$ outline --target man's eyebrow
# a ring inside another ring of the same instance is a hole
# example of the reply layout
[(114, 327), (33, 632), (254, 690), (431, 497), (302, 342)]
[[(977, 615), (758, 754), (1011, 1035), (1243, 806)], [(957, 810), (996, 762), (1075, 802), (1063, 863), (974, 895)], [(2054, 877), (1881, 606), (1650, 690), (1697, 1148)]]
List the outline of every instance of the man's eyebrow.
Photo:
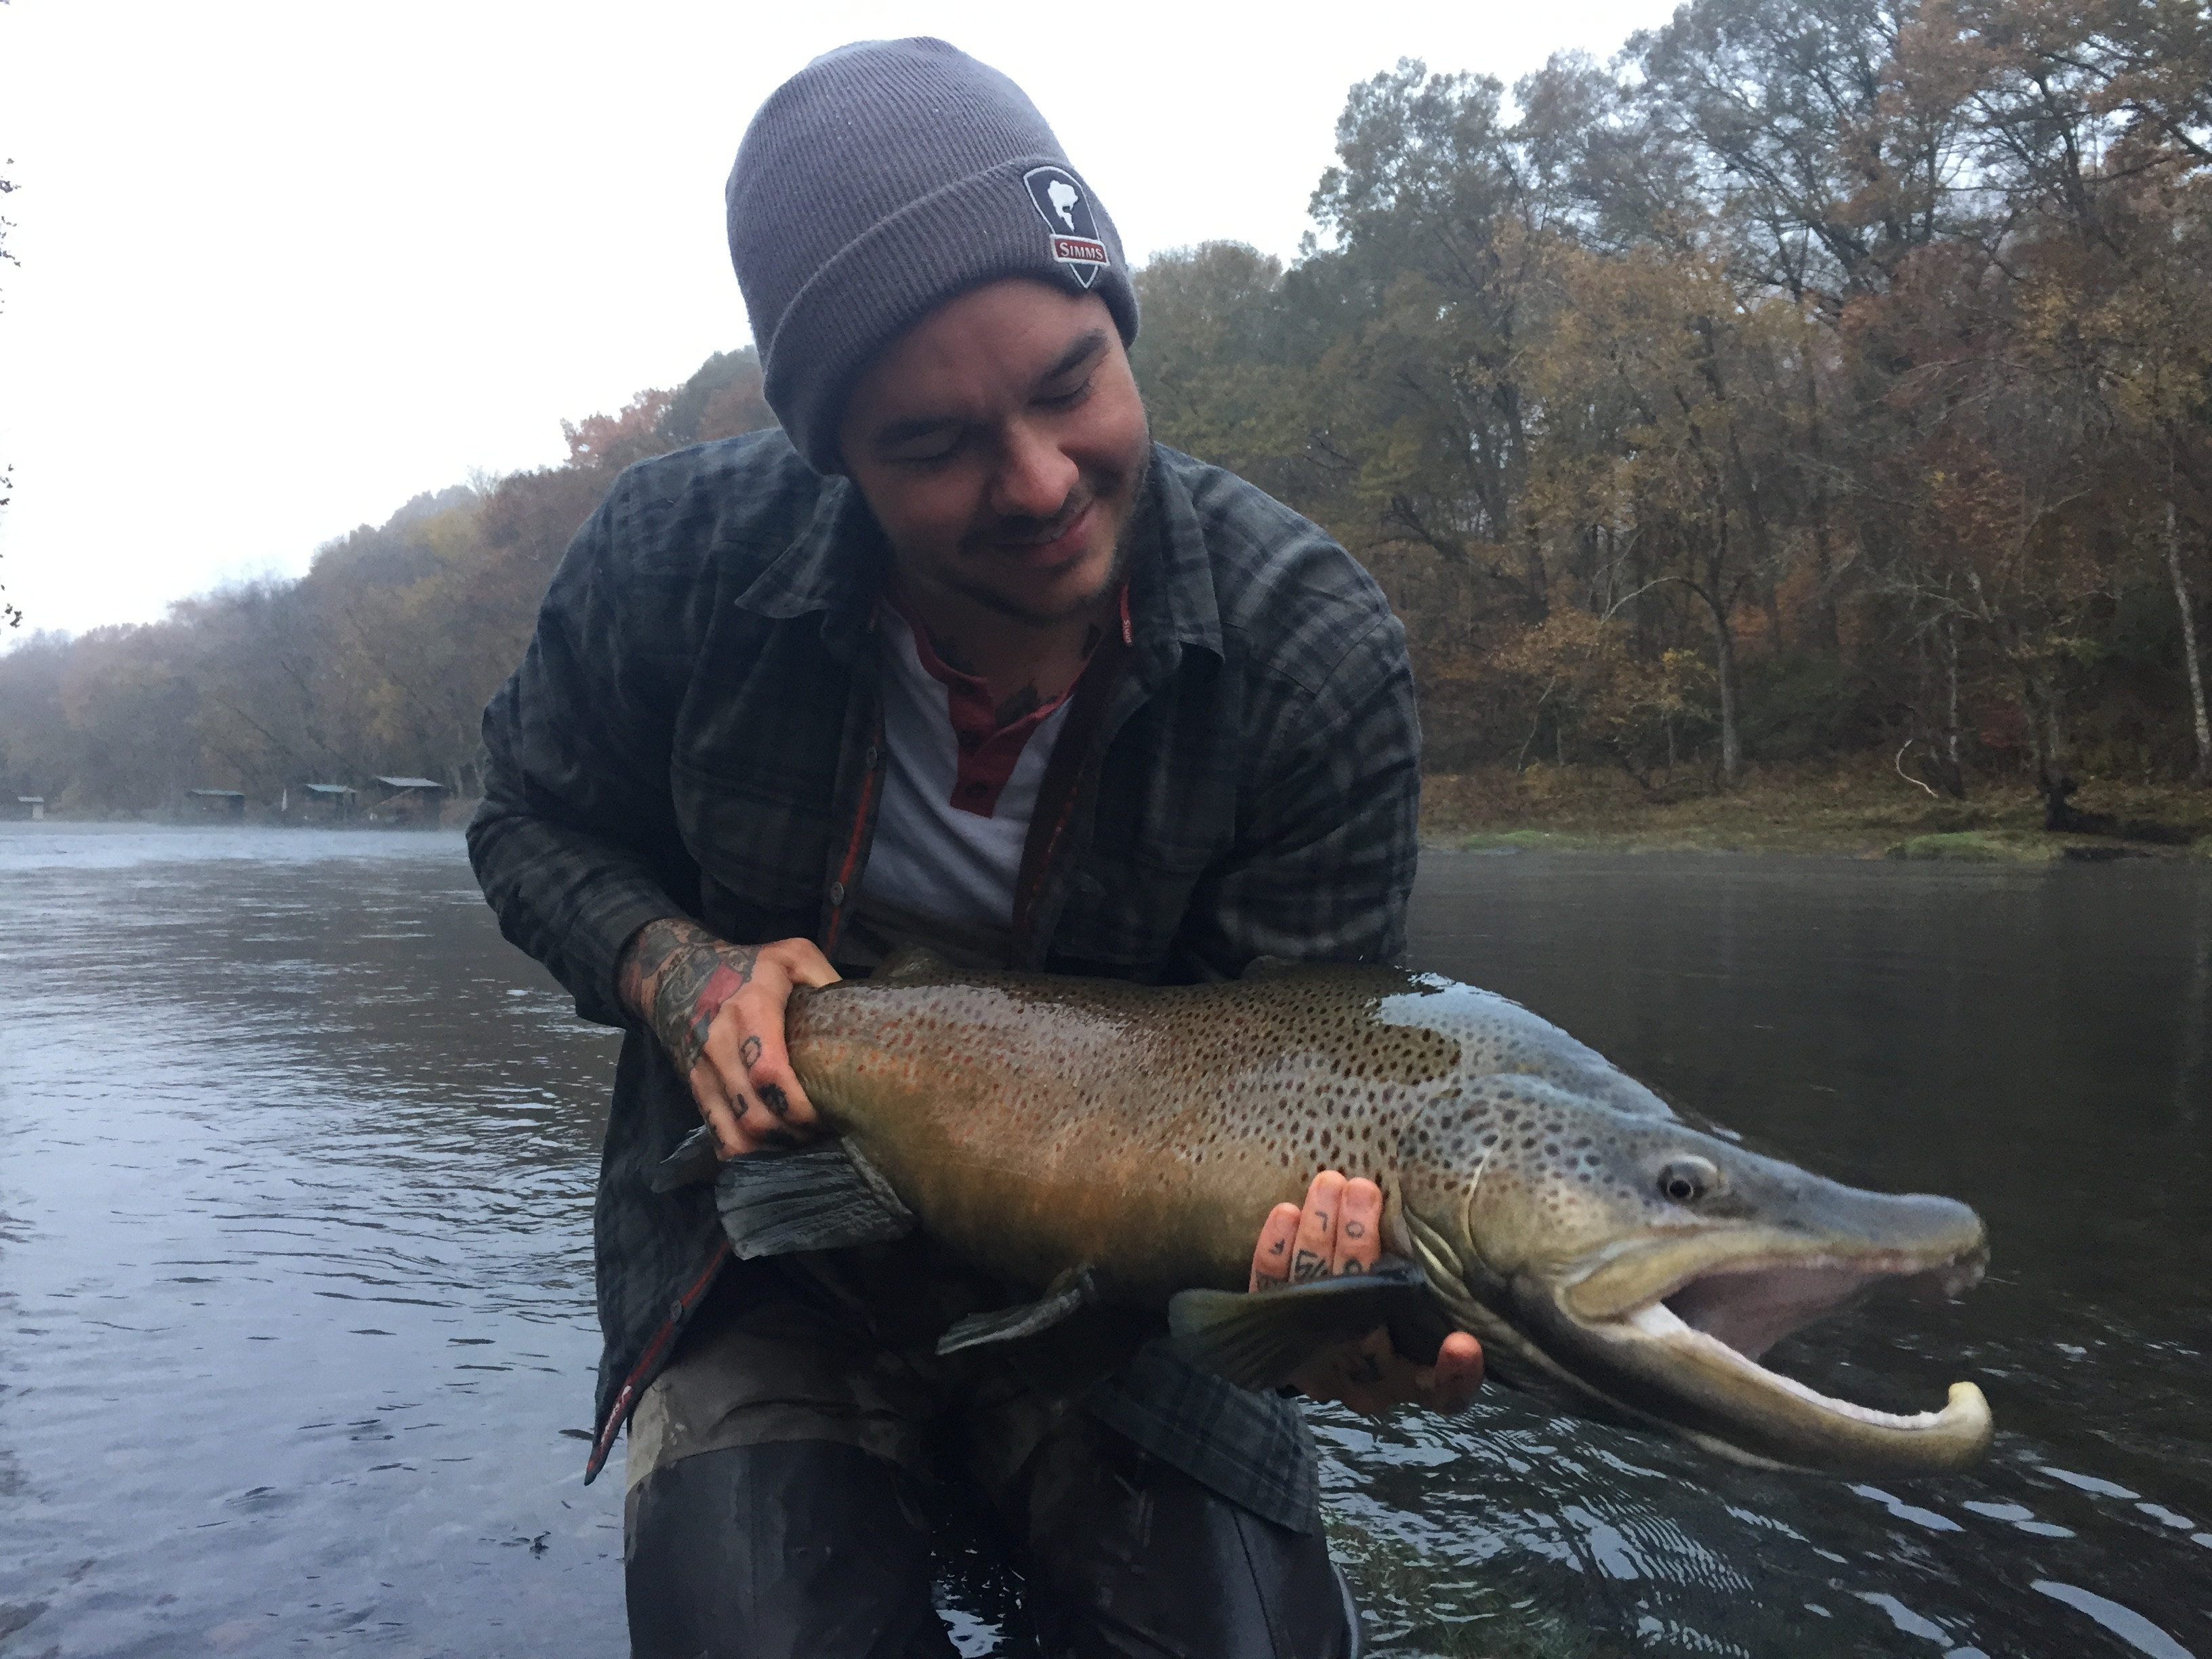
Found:
[(1092, 328), (1079, 337), (1060, 359), (1040, 377), (1041, 381), (1049, 381), (1070, 373), (1102, 351), (1105, 347), (1107, 337), (1104, 329)]

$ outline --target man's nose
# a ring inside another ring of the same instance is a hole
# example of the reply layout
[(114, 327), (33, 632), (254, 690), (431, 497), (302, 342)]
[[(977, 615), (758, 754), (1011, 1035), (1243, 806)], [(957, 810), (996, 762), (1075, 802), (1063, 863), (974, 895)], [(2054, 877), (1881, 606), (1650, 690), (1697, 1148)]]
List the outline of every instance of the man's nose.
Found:
[(1006, 429), (1000, 466), (992, 483), (992, 508), (1002, 517), (1049, 520), (1066, 504), (1079, 477), (1079, 468), (1048, 435), (1018, 420)]

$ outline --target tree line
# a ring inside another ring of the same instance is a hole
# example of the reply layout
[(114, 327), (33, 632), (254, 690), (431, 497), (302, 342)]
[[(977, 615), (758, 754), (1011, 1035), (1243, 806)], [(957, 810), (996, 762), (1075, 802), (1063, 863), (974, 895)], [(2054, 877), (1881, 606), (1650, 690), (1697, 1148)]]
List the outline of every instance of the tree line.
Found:
[[(1875, 753), (1931, 793), (2032, 783), (2058, 827), (2082, 776), (2212, 780), (2201, 645), (2212, 570), (2212, 13), (2197, 0), (1694, 0), (1606, 65), (1565, 55), (1515, 86), (1406, 61), (1352, 89), (1297, 260), (1218, 243), (1161, 254), (1137, 275), (1145, 325), (1133, 355), (1158, 437), (1248, 476), (1335, 533), (1377, 574), (1408, 627), (1432, 769), (1602, 763), (1656, 791), (1729, 786), (1748, 764)], [(28, 641), (0, 660), (0, 763), (15, 782), (88, 807), (146, 805), (189, 773), (267, 794), (310, 772), (426, 771), (474, 793), (477, 709), (521, 652), (537, 598), (569, 532), (628, 460), (769, 422), (750, 354), (715, 357), (687, 383), (572, 428), (566, 465), (430, 496), (321, 550), (307, 576), (191, 599), (158, 625)]]
[(478, 720), (484, 702), (523, 655), (540, 597), (570, 538), (623, 467), (650, 455), (772, 424), (750, 349), (714, 356), (678, 390), (642, 392), (617, 414), (562, 423), (569, 455), (562, 464), (417, 495), (380, 527), (363, 526), (319, 548), (304, 577), (252, 581), (179, 602), (160, 623), (33, 635), (0, 658), (0, 798), (40, 793), (58, 811), (131, 811), (170, 805), (189, 787), (240, 788), (257, 804), (298, 799), (305, 782), (362, 785), (378, 775), (428, 775), (462, 798), (482, 793)]

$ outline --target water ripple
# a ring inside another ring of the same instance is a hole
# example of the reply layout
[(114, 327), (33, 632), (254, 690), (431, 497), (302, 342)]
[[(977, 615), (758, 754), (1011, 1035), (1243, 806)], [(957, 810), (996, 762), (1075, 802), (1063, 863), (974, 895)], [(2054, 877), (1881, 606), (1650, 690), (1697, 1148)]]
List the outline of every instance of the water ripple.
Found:
[[(394, 1653), (620, 1651), (619, 1487), (578, 1484), (595, 1361), (589, 1209), (614, 1042), (497, 937), (450, 836), (40, 828), (0, 848), (0, 1640), (104, 1656), (379, 1647)], [(1861, 1481), (1732, 1467), (1665, 1439), (1559, 1416), (1498, 1389), (1459, 1420), (1315, 1412), (1331, 1540), (1360, 1591), (1377, 1655), (2212, 1655), (2212, 1452), (2201, 1382), (2212, 1339), (2212, 1157), (2201, 1115), (2212, 885), (2195, 870), (2087, 870), (1983, 880), (1810, 862), (1486, 860), (1425, 865), (1415, 905), (1417, 959), (1536, 1006), (1684, 1103), (1849, 1180), (1966, 1194), (1991, 1220), (1998, 1271), (1959, 1308), (1856, 1310), (1777, 1348), (1783, 1369), (1875, 1405), (1917, 1410), (1962, 1376), (1990, 1392), (2003, 1432), (1984, 1467), (1952, 1480)], [(992, 1651), (988, 1619), (960, 1620), (962, 1651)]]

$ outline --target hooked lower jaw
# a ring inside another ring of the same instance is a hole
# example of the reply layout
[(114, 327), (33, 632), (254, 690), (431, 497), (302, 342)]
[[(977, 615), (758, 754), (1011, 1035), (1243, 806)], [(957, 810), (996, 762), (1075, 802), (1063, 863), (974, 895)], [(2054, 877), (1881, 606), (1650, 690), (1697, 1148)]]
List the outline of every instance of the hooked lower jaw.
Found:
[[(1821, 1394), (1808, 1385), (1767, 1368), (1712, 1335), (1692, 1327), (1663, 1302), (1653, 1304), (1618, 1323), (1641, 1341), (1659, 1345), (1711, 1376), (1731, 1379), (1762, 1395), (1769, 1408), (1762, 1415), (1782, 1419), (1764, 1424), (1762, 1454), (1784, 1462), (1799, 1462), (1773, 1437), (1796, 1422), (1803, 1451), (1815, 1453), (1821, 1462), (1871, 1457), (1932, 1468), (1960, 1468), (1975, 1462), (1986, 1451), (1993, 1436), (1993, 1419), (1984, 1395), (1972, 1382), (1954, 1382), (1942, 1409), (1911, 1413), (1887, 1413)], [(1725, 1450), (1735, 1444), (1710, 1437)]]
[[(1646, 1283), (1637, 1305), (1626, 1307), (1589, 1281), (1563, 1289), (1553, 1305), (1572, 1341), (1608, 1373), (1631, 1407), (1678, 1429), (1712, 1449), (1757, 1462), (1844, 1469), (1942, 1470), (1966, 1467), (1986, 1453), (1994, 1432), (1987, 1400), (1972, 1382), (1954, 1383), (1942, 1409), (1911, 1413), (1884, 1412), (1827, 1395), (1759, 1363), (1771, 1343), (1846, 1304), (1869, 1284), (1897, 1279), (1929, 1284), (1952, 1296), (1979, 1279), (1984, 1254), (1977, 1224), (1975, 1237), (1945, 1242), (1958, 1248), (1923, 1251), (1730, 1253), (1729, 1259)], [(1613, 1301), (1606, 1316), (1593, 1318), (1577, 1301)], [(1634, 1264), (1617, 1261), (1611, 1267), (1626, 1273)]]

